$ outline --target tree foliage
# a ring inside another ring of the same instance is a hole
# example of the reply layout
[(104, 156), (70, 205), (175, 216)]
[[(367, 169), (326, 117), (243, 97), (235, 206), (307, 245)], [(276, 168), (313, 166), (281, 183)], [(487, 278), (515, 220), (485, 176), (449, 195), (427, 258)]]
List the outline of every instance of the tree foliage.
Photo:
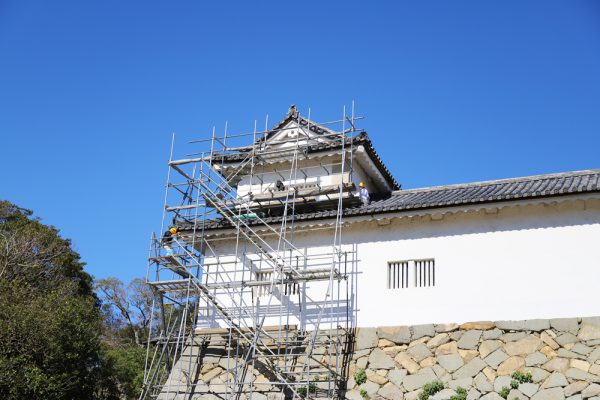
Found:
[(40, 220), (32, 217), (32, 212), (18, 207), (3, 200), (0, 204), (0, 327), (0, 392), (2, 399), (107, 399), (118, 398), (116, 382), (103, 354), (99, 335), (102, 321), (100, 316), (99, 301), (93, 292), (92, 277), (83, 270), (84, 264), (67, 239), (61, 238), (56, 228), (42, 224)]
[(112, 277), (96, 281), (95, 285), (103, 303), (103, 312), (106, 328), (105, 337), (113, 346), (119, 344), (127, 344), (132, 339), (136, 345), (141, 346), (143, 340), (147, 334), (151, 318), (153, 295), (152, 291), (144, 281), (138, 278), (133, 280), (126, 286), (117, 278)]

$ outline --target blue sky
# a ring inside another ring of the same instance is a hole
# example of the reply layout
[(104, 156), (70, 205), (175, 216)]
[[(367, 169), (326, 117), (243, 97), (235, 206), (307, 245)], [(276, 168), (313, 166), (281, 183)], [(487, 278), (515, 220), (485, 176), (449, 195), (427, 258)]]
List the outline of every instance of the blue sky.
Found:
[(418, 187), (600, 167), (600, 1), (494, 1), (284, 2), (20, 1), (0, 0), (0, 166), (3, 172), (0, 196), (32, 210), (73, 242), (95, 277), (116, 276), (126, 281), (144, 274), (150, 232), (159, 229), (171, 133), (175, 131), (182, 154), (187, 139), (203, 137), (213, 126), (222, 127), (227, 119), (231, 131), (245, 131), (268, 113), (272, 121), (280, 119), (293, 102), (305, 113), (309, 106), (316, 121), (339, 117), (343, 105), (355, 100), (358, 112), (368, 118), (363, 123), (386, 163), (405, 188)]

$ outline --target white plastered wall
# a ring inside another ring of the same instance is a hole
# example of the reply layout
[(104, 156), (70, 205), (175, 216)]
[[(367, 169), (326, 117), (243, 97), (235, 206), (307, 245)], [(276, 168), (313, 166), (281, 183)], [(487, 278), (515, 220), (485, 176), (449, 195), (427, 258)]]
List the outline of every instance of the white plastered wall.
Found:
[[(600, 282), (600, 258), (598, 247), (600, 236), (600, 199), (573, 196), (546, 200), (542, 202), (513, 202), (472, 210), (458, 208), (434, 211), (418, 216), (399, 215), (390, 216), (366, 217), (347, 221), (343, 233), (343, 243), (356, 248), (356, 273), (351, 278), (350, 308), (359, 327), (486, 320), (552, 318), (600, 314), (600, 304), (597, 293)], [(435, 258), (436, 286), (387, 290), (387, 262)], [(329, 228), (295, 233), (295, 246), (313, 249), (330, 247), (332, 232)], [(323, 293), (320, 284), (310, 283), (308, 292)]]

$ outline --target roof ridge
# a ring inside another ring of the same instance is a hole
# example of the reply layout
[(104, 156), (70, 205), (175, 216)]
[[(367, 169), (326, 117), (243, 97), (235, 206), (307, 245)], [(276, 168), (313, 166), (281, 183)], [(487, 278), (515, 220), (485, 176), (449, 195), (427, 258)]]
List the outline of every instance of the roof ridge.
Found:
[(547, 179), (565, 177), (570, 177), (586, 175), (600, 174), (600, 168), (598, 169), (591, 169), (544, 174), (510, 178), (505, 178), (493, 180), (469, 182), (465, 183), (442, 185), (427, 187), (406, 189), (393, 191), (391, 195), (405, 194), (415, 192), (422, 192), (442, 190), (447, 190), (465, 188), (499, 185), (508, 183), (523, 182), (523, 183)]

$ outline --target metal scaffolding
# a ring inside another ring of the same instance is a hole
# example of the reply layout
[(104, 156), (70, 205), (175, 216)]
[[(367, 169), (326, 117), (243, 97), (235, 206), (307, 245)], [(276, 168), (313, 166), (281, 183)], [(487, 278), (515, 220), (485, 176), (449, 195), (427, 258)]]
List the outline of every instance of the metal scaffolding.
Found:
[[(355, 247), (342, 242), (343, 208), (358, 203), (353, 182), (354, 141), (359, 131), (353, 105), (349, 116), (344, 106), (342, 119), (316, 124), (292, 106), (283, 122), (272, 128), (258, 131), (256, 121), (252, 132), (237, 134), (217, 134), (214, 128), (209, 138), (190, 142), (195, 152), (174, 160), (172, 143), (161, 232), (168, 226), (177, 226), (178, 232), (166, 246), (162, 236), (152, 236), (147, 278), (155, 294), (155, 314), (160, 316), (150, 330), (143, 388), (140, 399), (191, 399), (210, 394), (222, 399), (251, 399), (254, 393), (269, 391), (284, 399), (311, 398), (342, 398), (347, 377), (347, 353), (353, 341), (353, 278), (356, 261)], [(208, 384), (202, 380), (207, 350), (219, 348), (222, 373)], [(317, 210), (335, 210), (335, 217), (325, 227), (300, 223), (298, 215)], [(320, 229), (320, 246), (309, 246), (302, 241), (316, 229)]]

